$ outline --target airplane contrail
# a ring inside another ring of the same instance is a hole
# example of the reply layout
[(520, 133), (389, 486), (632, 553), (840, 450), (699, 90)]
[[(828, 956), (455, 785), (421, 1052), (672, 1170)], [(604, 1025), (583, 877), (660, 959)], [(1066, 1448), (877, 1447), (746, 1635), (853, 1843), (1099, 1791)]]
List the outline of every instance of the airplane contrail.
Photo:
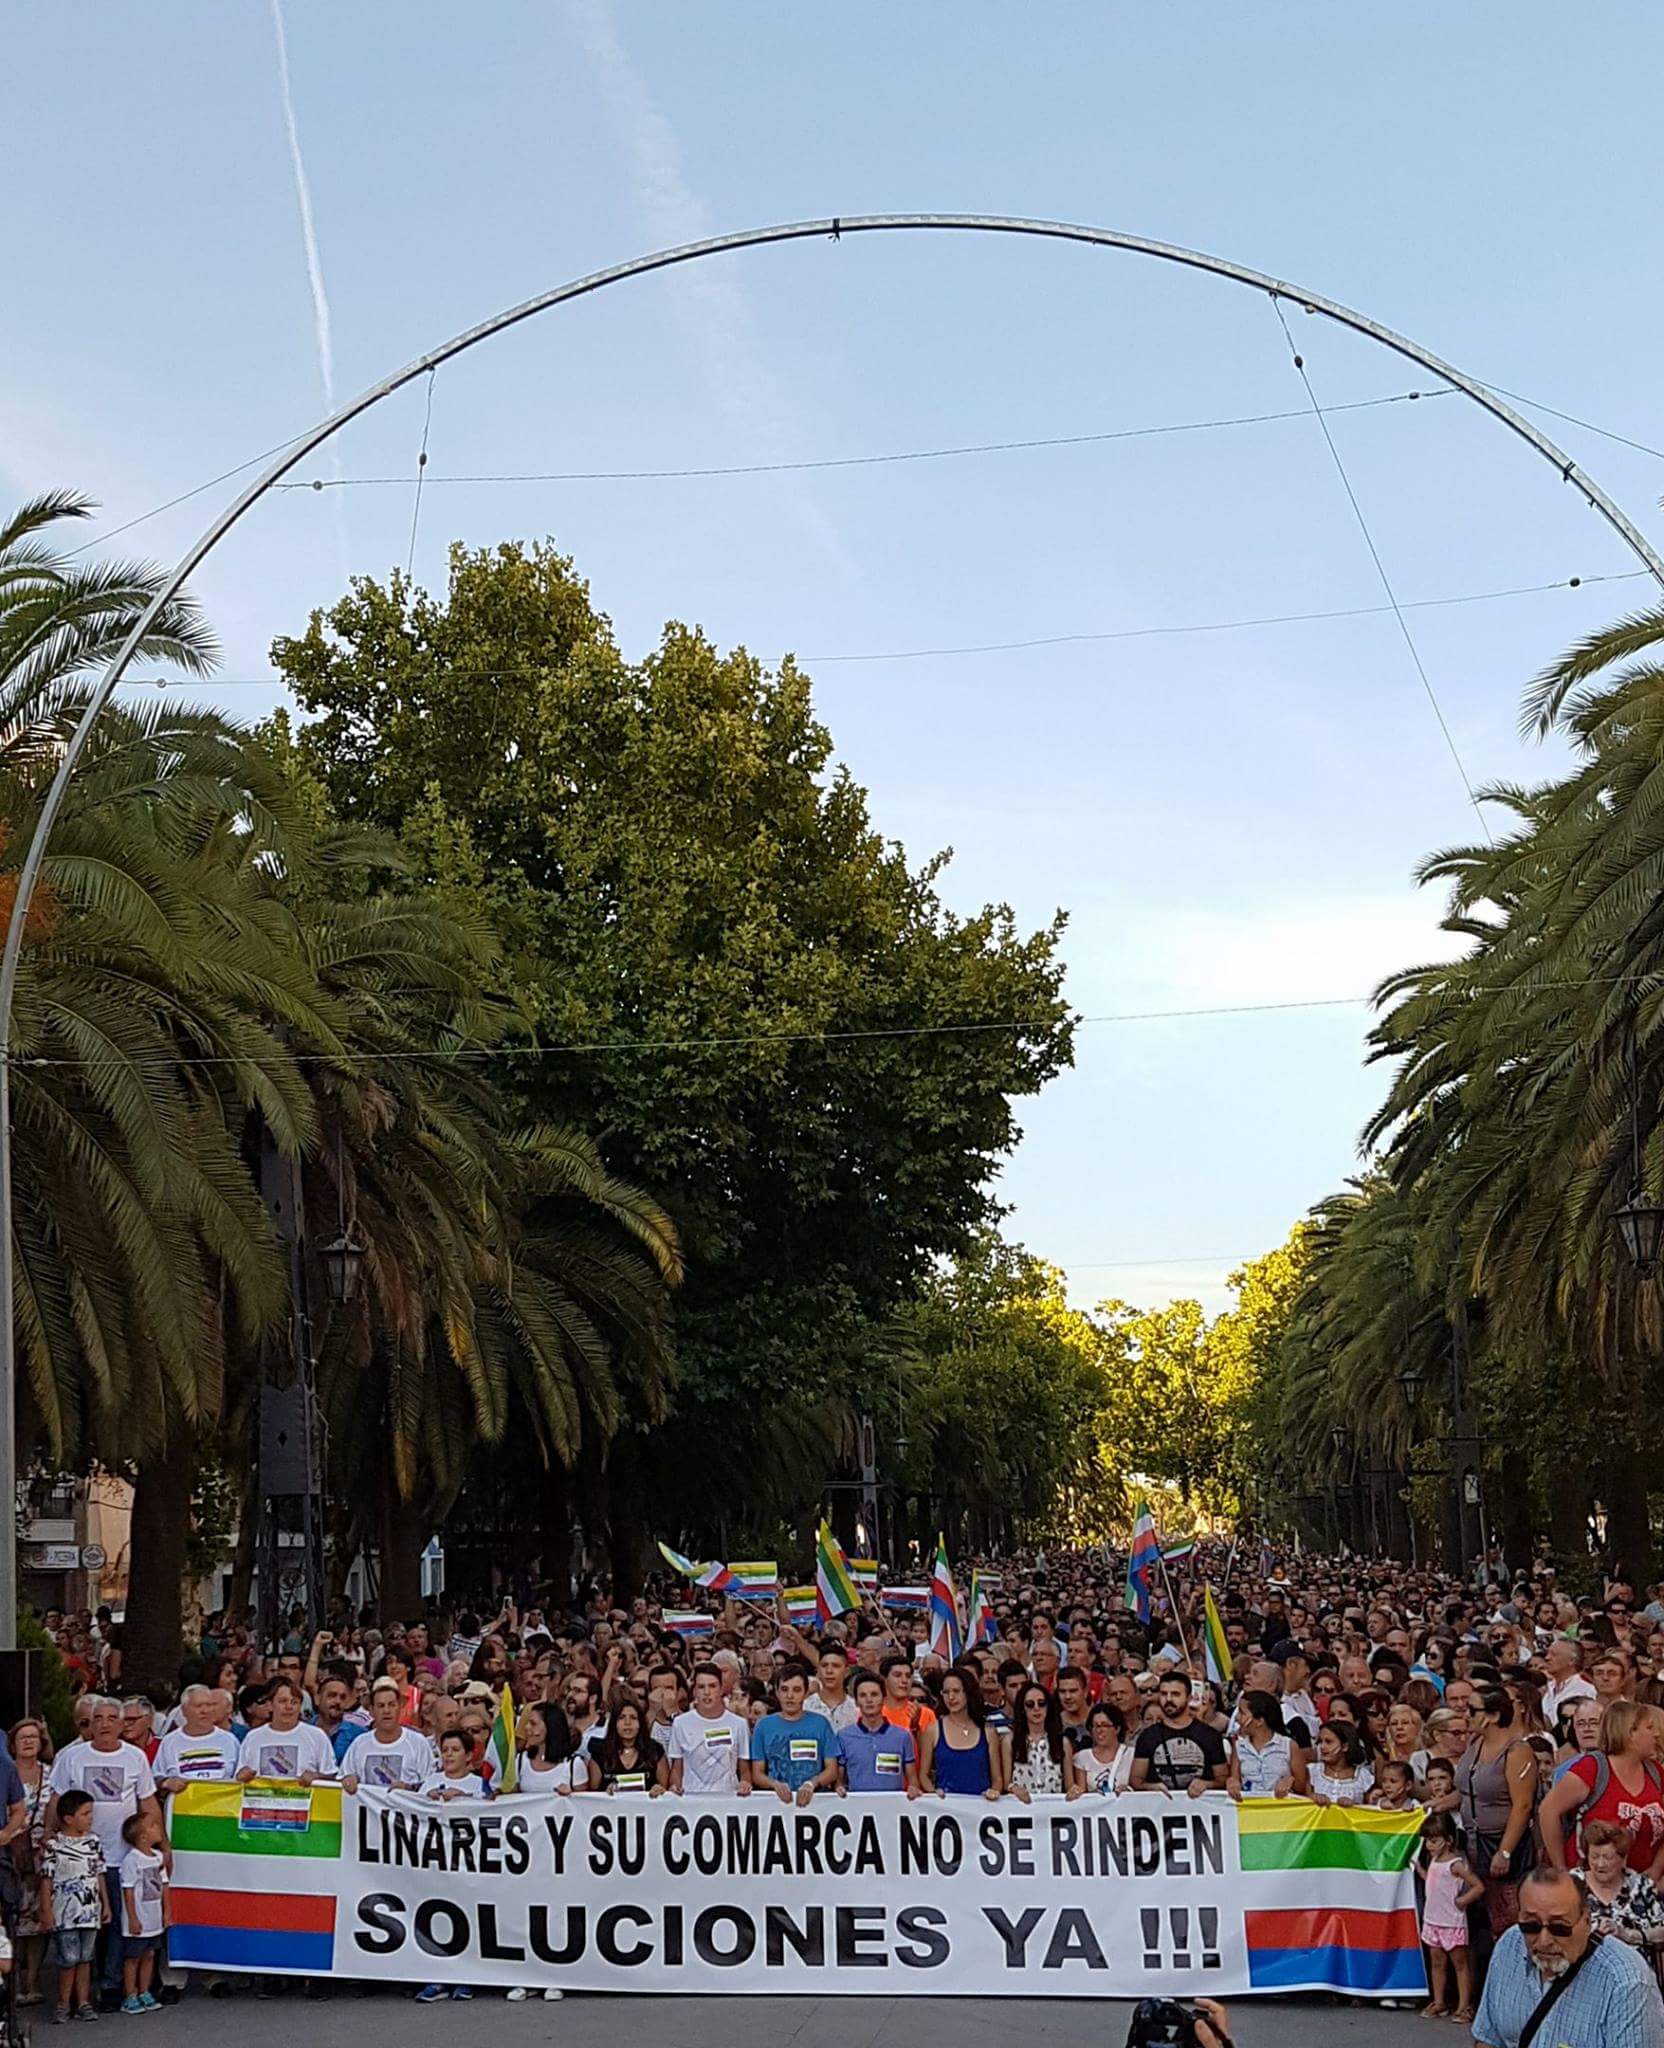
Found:
[[(317, 238), (310, 193), (293, 102), (282, 0), (270, 0), (277, 52), (279, 85), (313, 307), (320, 374), (328, 411), (336, 409), (331, 315)], [(343, 585), (347, 580), (350, 559), (342, 494), (336, 491), (335, 519)], [(338, 450), (331, 443), (330, 456), (335, 476), (341, 475)]]
[(280, 92), (295, 185), (314, 313), (320, 369), (326, 400), (331, 410), (334, 406), (334, 386), (331, 317), (314, 222), (310, 191), (301, 149), (291, 89), (286, 35), (281, 0), (270, 0), (276, 41)]

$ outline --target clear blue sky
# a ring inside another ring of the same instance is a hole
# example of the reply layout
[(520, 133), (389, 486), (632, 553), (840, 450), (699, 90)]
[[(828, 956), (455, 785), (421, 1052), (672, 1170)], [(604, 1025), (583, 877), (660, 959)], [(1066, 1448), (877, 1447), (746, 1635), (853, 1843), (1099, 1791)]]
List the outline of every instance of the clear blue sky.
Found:
[[(341, 396), (487, 313), (564, 278), (695, 235), (832, 212), (985, 211), (1097, 222), (1227, 255), (1361, 308), (1481, 376), (1663, 446), (1656, 146), (1664, 16), (1648, 5), (972, 6), (360, 3), (285, 0), (292, 97)], [(1005, 898), (1031, 923), (1067, 906), (1071, 995), (1086, 1014), (1355, 995), (1432, 947), (1437, 907), (1410, 886), (1416, 858), (1475, 829), (1457, 774), (1390, 615), (908, 661), (816, 663), (815, 656), (1018, 640), (1377, 604), (1380, 590), (1314, 422), (1300, 419), (1147, 440), (764, 478), (429, 488), (415, 561), (435, 581), (447, 541), (549, 533), (577, 559), (631, 651), (676, 616), (728, 642), (810, 656), (821, 708), (883, 826), (918, 856), (951, 844), (950, 901)], [(839, 456), (1280, 411), (1304, 402), (1270, 305), (1256, 294), (1123, 255), (1003, 240), (896, 237), (753, 253), (612, 291), (499, 340), (436, 379), (429, 473), (665, 467)], [(323, 411), (323, 372), (268, 0), (62, 5), (10, 13), (0, 119), (14, 200), (0, 332), (0, 486), (89, 489), (114, 525), (292, 433)], [(1004, 1185), (1015, 1234), (1069, 1268), (1076, 1297), (1223, 1299), (1222, 1277), (1355, 1168), (1357, 1133), (1382, 1084), (1361, 1062), (1365, 1012), (1355, 1008), (1083, 1027), (1075, 1070), (1033, 1105)], [(1547, 468), (1462, 401), (1346, 412), (1333, 429), (1400, 595), (1428, 599), (1631, 569), (1618, 544)], [(266, 647), (338, 591), (345, 566), (382, 575), (408, 549), (412, 496), (404, 489), (289, 493), (263, 507), (200, 577), (233, 679), (206, 694), (248, 717), (268, 709)], [(1555, 758), (1515, 737), (1520, 685), (1569, 639), (1646, 596), (1633, 582), (1410, 614), (1429, 672), (1474, 780), (1546, 773)], [(1402, 392), (1424, 378), (1327, 322), (1298, 319), (1295, 334), (1325, 404)], [(412, 389), (340, 441), (343, 474), (413, 474), (424, 396)], [(1664, 463), (1545, 421), (1656, 539)], [(117, 546), (177, 553), (224, 491), (152, 521)]]

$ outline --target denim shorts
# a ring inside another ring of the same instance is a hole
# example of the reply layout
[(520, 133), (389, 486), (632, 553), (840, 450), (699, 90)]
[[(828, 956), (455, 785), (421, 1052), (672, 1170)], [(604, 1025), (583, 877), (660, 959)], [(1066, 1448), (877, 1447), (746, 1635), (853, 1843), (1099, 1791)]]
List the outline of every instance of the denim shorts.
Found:
[(99, 1930), (96, 1926), (83, 1927), (55, 1929), (51, 1937), (50, 1952), (51, 1959), (59, 1968), (70, 1968), (93, 1961)]

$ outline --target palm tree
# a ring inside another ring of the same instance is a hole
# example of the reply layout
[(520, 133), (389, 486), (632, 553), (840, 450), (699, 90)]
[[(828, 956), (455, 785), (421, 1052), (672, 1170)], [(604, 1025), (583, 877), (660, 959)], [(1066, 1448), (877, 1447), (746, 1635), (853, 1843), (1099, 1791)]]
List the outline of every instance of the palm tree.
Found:
[(1599, 1488), (1613, 1517), (1615, 1550), (1640, 1569), (1651, 1551), (1644, 1417), (1664, 1339), (1664, 1299), (1628, 1269), (1613, 1227), (1614, 1213), (1634, 1187), (1656, 1199), (1664, 1183), (1664, 1043), (1658, 999), (1664, 980), (1664, 674), (1648, 653), (1664, 636), (1664, 610), (1650, 611), (1583, 642), (1528, 693), (1527, 720), (1570, 738), (1577, 757), (1569, 774), (1537, 789), (1490, 792), (1513, 811), (1517, 826), (1495, 846), (1455, 848), (1424, 864), (1423, 875), (1451, 885), (1449, 928), (1471, 941), (1463, 959), (1398, 976), (1382, 993), (1390, 1006), (1375, 1034), (1378, 1054), (1402, 1062), (1386, 1104), (1368, 1135), (1384, 1141), (1394, 1182), (1418, 1189), (1451, 1298), (1484, 1295), (1495, 1360), (1509, 1363), (1513, 1401), (1552, 1382), (1561, 1418), (1555, 1503), (1580, 1490), (1566, 1485), (1566, 1418), (1599, 1418)]

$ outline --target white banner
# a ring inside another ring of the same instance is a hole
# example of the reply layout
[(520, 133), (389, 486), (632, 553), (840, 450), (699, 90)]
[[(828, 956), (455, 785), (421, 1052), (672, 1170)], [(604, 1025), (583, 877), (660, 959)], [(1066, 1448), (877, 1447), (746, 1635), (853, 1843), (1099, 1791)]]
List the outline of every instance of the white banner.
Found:
[(313, 1786), (304, 1818), (270, 1789), (196, 1784), (175, 1801), (173, 1959), (180, 1965), (417, 1982), (651, 1992), (1123, 1997), (1337, 1989), (1362, 1995), (1411, 1996), (1424, 1988), (1410, 1869), (1420, 1816), (1315, 1807), (1305, 1802), (1119, 1796), (1066, 1803), (819, 1796), (806, 1808), (773, 1797), (520, 1796), (436, 1804), (407, 1794)]

